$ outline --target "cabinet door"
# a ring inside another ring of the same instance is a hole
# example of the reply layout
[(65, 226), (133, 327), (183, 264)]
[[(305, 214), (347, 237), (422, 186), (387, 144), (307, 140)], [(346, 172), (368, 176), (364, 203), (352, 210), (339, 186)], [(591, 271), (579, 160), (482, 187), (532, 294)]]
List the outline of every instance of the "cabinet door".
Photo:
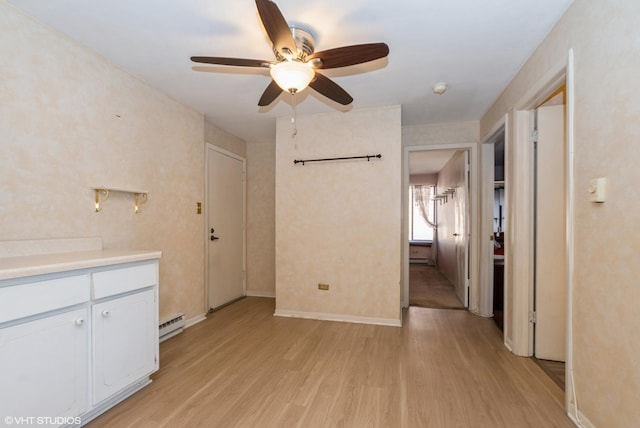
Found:
[(155, 288), (145, 291), (93, 305), (92, 314), (93, 343), (92, 347), (93, 363), (93, 401), (94, 405), (150, 374), (157, 369), (158, 337), (156, 293)]
[(2, 416), (26, 417), (30, 416), (75, 417), (84, 412), (87, 407), (88, 339), (87, 307), (13, 326), (0, 330), (0, 381), (3, 386), (0, 390), (0, 407)]

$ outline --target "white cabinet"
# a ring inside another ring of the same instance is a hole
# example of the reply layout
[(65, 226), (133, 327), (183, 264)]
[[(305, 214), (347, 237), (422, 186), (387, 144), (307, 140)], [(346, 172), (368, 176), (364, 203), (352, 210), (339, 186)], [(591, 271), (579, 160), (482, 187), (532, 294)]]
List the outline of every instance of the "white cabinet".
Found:
[[(135, 262), (123, 262), (128, 256), (112, 255), (118, 262), (110, 263), (111, 259), (96, 258), (92, 252), (89, 257), (96, 266), (89, 266), (84, 260), (75, 264), (81, 268), (67, 269), (74, 263), (70, 256), (64, 256), (59, 270), (51, 273), (17, 276), (13, 267), (6, 268), (4, 278), (0, 276), (0, 416), (21, 418), (38, 417), (52, 418), (52, 425), (86, 423), (151, 382), (149, 375), (158, 369), (159, 342), (158, 337), (158, 253), (134, 254)], [(40, 268), (34, 264), (24, 271), (40, 273)]]
[(87, 409), (88, 335), (88, 309), (84, 307), (0, 329), (0, 375), (2, 387), (0, 389), (0, 407), (2, 416), (26, 417), (30, 416), (73, 417), (81, 414)]
[(158, 339), (156, 292), (154, 288), (144, 291), (92, 305), (92, 331), (93, 387), (92, 396), (94, 405), (100, 402), (158, 369), (157, 351)]

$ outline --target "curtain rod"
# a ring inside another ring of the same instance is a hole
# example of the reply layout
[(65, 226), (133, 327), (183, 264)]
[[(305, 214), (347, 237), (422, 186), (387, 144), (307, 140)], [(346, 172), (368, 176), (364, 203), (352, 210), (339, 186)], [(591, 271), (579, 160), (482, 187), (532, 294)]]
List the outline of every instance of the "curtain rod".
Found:
[(382, 159), (382, 154), (377, 154), (375, 155), (371, 155), (357, 156), (347, 157), (327, 158), (317, 159), (297, 160), (293, 160), (294, 164), (300, 163), (303, 165), (306, 163), (314, 162), (337, 161), (342, 160), (365, 159), (368, 161), (372, 158)]

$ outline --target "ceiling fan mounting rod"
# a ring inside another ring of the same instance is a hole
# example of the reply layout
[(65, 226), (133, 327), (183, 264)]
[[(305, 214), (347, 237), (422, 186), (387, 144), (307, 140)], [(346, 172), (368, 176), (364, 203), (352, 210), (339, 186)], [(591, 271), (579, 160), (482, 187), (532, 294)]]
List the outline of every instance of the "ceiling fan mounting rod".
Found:
[[(293, 52), (289, 49), (285, 48), (283, 51), (284, 55), (282, 54), (274, 47), (273, 51), (278, 61), (291, 60), (296, 59), (305, 62), (307, 57), (315, 52), (315, 36), (312, 30), (307, 26), (299, 24), (290, 24), (289, 28), (296, 44), (297, 52)], [(290, 58), (286, 57), (290, 54)]]

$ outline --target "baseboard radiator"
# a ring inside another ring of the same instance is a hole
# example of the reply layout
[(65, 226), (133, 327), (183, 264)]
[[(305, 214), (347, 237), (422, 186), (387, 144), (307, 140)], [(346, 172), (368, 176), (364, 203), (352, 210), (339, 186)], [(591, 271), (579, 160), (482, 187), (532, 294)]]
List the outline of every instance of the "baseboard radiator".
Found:
[(185, 324), (185, 314), (177, 314), (160, 321), (159, 327), (159, 341), (162, 342), (180, 333), (184, 330)]

